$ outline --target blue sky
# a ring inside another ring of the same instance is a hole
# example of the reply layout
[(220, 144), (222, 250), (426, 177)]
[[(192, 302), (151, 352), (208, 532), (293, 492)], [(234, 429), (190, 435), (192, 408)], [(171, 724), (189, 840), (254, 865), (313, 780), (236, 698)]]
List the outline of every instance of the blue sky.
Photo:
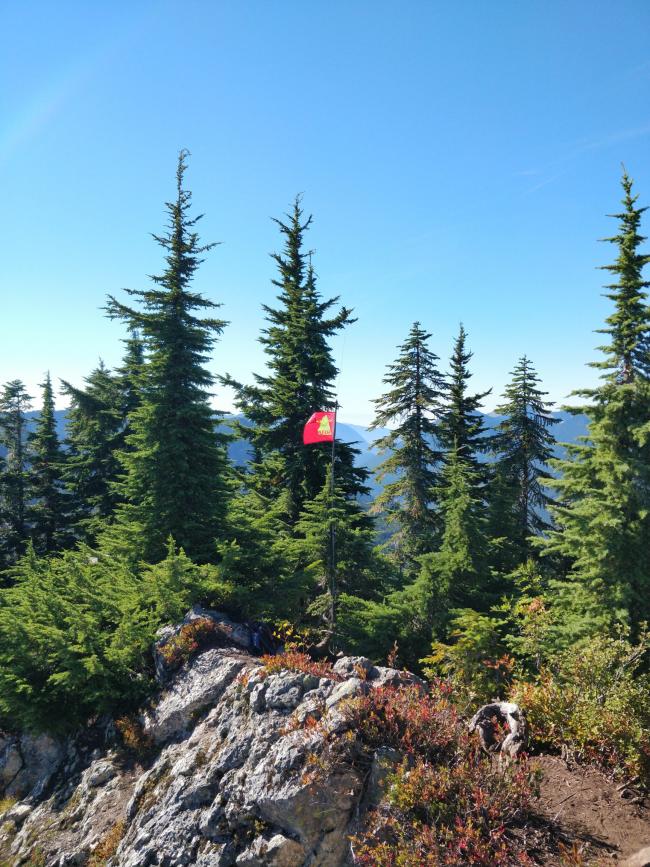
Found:
[[(315, 220), (309, 239), (322, 292), (354, 307), (359, 321), (334, 342), (343, 419), (360, 424), (369, 421), (386, 365), (416, 318), (433, 334), (432, 347), (445, 361), (461, 319), (469, 333), (476, 389), (495, 388), (485, 407), (492, 410), (518, 356), (529, 354), (553, 400), (561, 401), (573, 388), (593, 382), (595, 374), (588, 368), (609, 303), (599, 295), (605, 275), (595, 268), (612, 260), (613, 248), (596, 240), (612, 232), (620, 195), (620, 163), (625, 162), (643, 202), (650, 204), (650, 4), (645, 1), (458, 2), (361, 0), (229, 0), (225, 2), (4, 2), (0, 36), (0, 104), (1, 256), (0, 382), (20, 376), (34, 393), (45, 370), (79, 384), (101, 356), (109, 366), (119, 362), (121, 329), (101, 316), (106, 294), (146, 286), (146, 275), (160, 270), (161, 252), (148, 233), (161, 230), (179, 148), (193, 152), (187, 177), (207, 240), (221, 241), (198, 273), (194, 288), (224, 304), (220, 314), (231, 322), (215, 350), (211, 369), (248, 381), (265, 363), (256, 339), (263, 322), (261, 303), (273, 303), (273, 264), (268, 255), (280, 243), (271, 216), (280, 216), (298, 191)], [(216, 404), (231, 408), (231, 394), (221, 391)]]

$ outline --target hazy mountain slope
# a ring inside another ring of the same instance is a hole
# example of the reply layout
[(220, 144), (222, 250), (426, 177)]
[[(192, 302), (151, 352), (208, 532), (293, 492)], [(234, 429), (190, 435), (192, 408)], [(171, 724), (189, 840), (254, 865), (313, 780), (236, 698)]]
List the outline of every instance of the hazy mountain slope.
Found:
[[(359, 449), (358, 464), (374, 471), (384, 458), (374, 446), (375, 441), (387, 433), (387, 429), (370, 430), (360, 425), (348, 424), (342, 421), (337, 424), (337, 435), (342, 441), (354, 444)], [(587, 417), (583, 415), (574, 415), (564, 412), (552, 414), (561, 421), (553, 430), (559, 443), (572, 443), (586, 434), (587, 424)], [(250, 457), (250, 450), (245, 440), (234, 439), (229, 443), (228, 452), (231, 460), (238, 466), (244, 466)], [(242, 416), (226, 416), (218, 428), (226, 433), (232, 433), (232, 423), (236, 420), (246, 423)], [(56, 410), (56, 414), (58, 432), (61, 439), (65, 438), (66, 410)], [(487, 428), (493, 429), (499, 422), (501, 417), (487, 413), (484, 417)], [(29, 429), (34, 430), (33, 420), (39, 415), (36, 410), (27, 414), (30, 420)], [(371, 475), (369, 484), (374, 494), (380, 487)], [(558, 445), (558, 455), (562, 455), (563, 449)], [(4, 456), (4, 449), (0, 446), (0, 456)]]

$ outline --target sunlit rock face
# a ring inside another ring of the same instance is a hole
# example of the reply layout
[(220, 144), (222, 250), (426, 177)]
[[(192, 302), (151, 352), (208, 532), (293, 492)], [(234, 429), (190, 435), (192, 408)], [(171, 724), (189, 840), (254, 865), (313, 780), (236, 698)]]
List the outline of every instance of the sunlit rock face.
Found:
[(236, 646), (205, 649), (172, 675), (166, 673), (163, 691), (132, 721), (143, 750), (125, 752), (110, 721), (102, 721), (81, 737), (64, 742), (48, 737), (25, 739), (0, 737), (0, 797), (4, 797), (4, 813), (0, 813), (0, 864), (97, 865), (132, 867), (194, 865), (205, 867), (302, 867), (337, 867), (350, 863), (349, 839), (368, 800), (368, 781), (377, 784), (371, 768), (360, 760), (345, 710), (346, 702), (381, 684), (414, 681), (410, 675), (374, 666), (364, 658), (339, 659), (330, 678), (284, 670), (268, 673), (257, 659)]

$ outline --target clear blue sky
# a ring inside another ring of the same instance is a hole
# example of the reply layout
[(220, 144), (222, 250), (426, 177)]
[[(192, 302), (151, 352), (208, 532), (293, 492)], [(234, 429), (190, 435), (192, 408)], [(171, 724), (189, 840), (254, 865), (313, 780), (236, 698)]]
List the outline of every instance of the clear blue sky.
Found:
[[(608, 305), (599, 293), (605, 275), (595, 267), (612, 260), (613, 248), (596, 240), (615, 229), (605, 215), (618, 207), (620, 164), (624, 160), (644, 203), (650, 203), (650, 4), (645, 0), (569, 0), (474, 2), (355, 0), (216, 0), (201, 2), (3, 2), (0, 37), (0, 238), (1, 260), (0, 381), (22, 377), (33, 393), (44, 372), (79, 383), (101, 356), (111, 366), (119, 361), (121, 327), (102, 318), (104, 298), (124, 286), (141, 287), (161, 266), (161, 251), (148, 234), (163, 228), (163, 202), (172, 195), (176, 153), (183, 146), (193, 152), (187, 177), (198, 210), (205, 212), (203, 238), (222, 241), (199, 271), (194, 288), (223, 303), (222, 315), (231, 322), (213, 356), (212, 367), (247, 381), (264, 363), (256, 338), (263, 323), (261, 303), (272, 302), (273, 265), (267, 254), (278, 247), (278, 234), (269, 217), (282, 214), (299, 190), (315, 221), (309, 240), (323, 295), (339, 294), (359, 318), (333, 346), (339, 366), (342, 419), (367, 423), (386, 366), (415, 318), (434, 334), (432, 346), (445, 360), (461, 319), (469, 333), (477, 390), (493, 386), (498, 397), (518, 356), (530, 355), (553, 399), (560, 402), (572, 388), (594, 381), (588, 367)], [(232, 395), (221, 391), (216, 403), (229, 409)]]

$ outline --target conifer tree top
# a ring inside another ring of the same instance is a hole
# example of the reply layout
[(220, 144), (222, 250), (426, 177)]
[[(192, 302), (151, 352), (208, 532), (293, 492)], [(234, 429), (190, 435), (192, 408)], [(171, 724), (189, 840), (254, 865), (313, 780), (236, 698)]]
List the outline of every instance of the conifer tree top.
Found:
[(433, 492), (438, 480), (437, 466), (442, 458), (438, 444), (438, 418), (441, 411), (445, 380), (436, 365), (438, 357), (428, 346), (429, 335), (416, 320), (404, 342), (400, 345), (398, 358), (389, 366), (383, 381), (389, 388), (386, 393), (374, 401), (376, 413), (370, 429), (393, 425), (392, 429), (373, 444), (382, 452), (389, 450), (389, 456), (374, 470), (380, 482), (390, 476), (395, 478), (386, 484), (374, 504), (374, 510), (383, 512), (389, 522), (397, 522), (400, 529), (392, 539), (393, 557), (403, 563), (413, 564), (415, 558), (431, 549), (435, 532), (435, 515), (433, 507)]
[[(251, 486), (266, 496), (277, 496), (281, 489), (288, 491), (292, 521), (296, 521), (304, 503), (314, 498), (322, 488), (330, 454), (317, 447), (305, 449), (302, 440), (303, 426), (313, 411), (336, 408), (335, 381), (338, 372), (329, 341), (340, 330), (354, 321), (351, 310), (343, 305), (337, 311), (338, 295), (324, 300), (318, 288), (310, 251), (305, 249), (304, 235), (311, 225), (312, 216), (305, 218), (301, 204), (301, 196), (297, 196), (285, 219), (275, 219), (283, 240), (283, 251), (270, 254), (279, 269), (271, 284), (278, 289), (275, 305), (264, 304), (266, 322), (259, 339), (266, 355), (266, 370), (262, 373), (253, 373), (254, 384), (245, 385), (226, 375), (221, 381), (235, 390), (237, 406), (251, 424), (239, 426), (238, 431), (251, 442), (255, 458), (248, 479)], [(337, 479), (347, 478), (349, 493), (366, 492), (362, 484), (368, 473), (362, 468), (354, 467), (354, 453), (348, 444), (339, 442), (337, 450)]]
[(458, 336), (455, 341), (450, 362), (450, 371), (447, 378), (445, 410), (442, 415), (440, 427), (440, 439), (447, 452), (456, 451), (460, 457), (477, 465), (476, 452), (486, 452), (490, 446), (490, 438), (485, 435), (481, 406), (484, 399), (491, 393), (491, 389), (481, 393), (468, 394), (468, 383), (472, 375), (469, 369), (469, 363), (474, 354), (466, 346), (467, 334), (461, 322)]
[(412, 414), (416, 413), (423, 430), (428, 433), (434, 433), (435, 425), (430, 415), (439, 412), (444, 384), (443, 378), (436, 365), (439, 357), (429, 349), (428, 344), (431, 335), (422, 328), (420, 322), (415, 321), (411, 327), (405, 342), (399, 346), (399, 355), (396, 361), (388, 366), (388, 371), (382, 381), (391, 388), (388, 392), (373, 401), (376, 407), (376, 415), (370, 427), (371, 430), (394, 422), (407, 423)]
[(201, 313), (221, 306), (189, 288), (204, 253), (216, 245), (201, 244), (195, 227), (202, 216), (190, 217), (191, 193), (183, 186), (188, 151), (181, 151), (177, 160), (175, 200), (166, 203), (169, 220), (166, 233), (152, 236), (164, 250), (166, 267), (160, 275), (152, 275), (153, 286), (145, 290), (127, 290), (140, 304), (132, 308), (109, 296), (107, 311), (110, 318), (119, 318), (140, 335), (128, 346), (127, 370), (122, 370), (118, 383), (131, 391), (117, 408), (128, 415), (127, 447), (118, 454), (124, 473), (113, 485), (120, 498), (114, 525), (109, 527), (103, 540), (112, 550), (133, 553), (140, 544), (142, 557), (153, 561), (163, 556), (169, 535), (189, 555), (203, 562), (215, 557), (215, 540), (221, 531), (227, 495), (227, 464), (220, 437), (215, 430), (215, 412), (210, 405), (208, 391), (215, 379), (206, 366), (216, 339), (226, 323)]
[[(193, 338), (185, 345), (196, 365), (206, 362), (217, 336), (227, 323), (219, 319), (192, 315), (191, 310), (212, 309), (222, 306), (198, 293), (191, 292), (189, 287), (196, 270), (203, 260), (202, 254), (212, 249), (217, 243), (201, 244), (195, 227), (204, 215), (188, 216), (192, 203), (192, 193), (183, 186), (189, 151), (180, 150), (176, 173), (176, 199), (165, 204), (169, 218), (167, 232), (162, 235), (151, 235), (166, 250), (166, 268), (161, 275), (149, 275), (155, 286), (146, 290), (125, 289), (127, 293), (142, 302), (142, 309), (134, 309), (109, 296), (106, 308), (109, 318), (120, 318), (126, 321), (129, 329), (140, 333), (149, 352), (173, 345), (175, 337), (174, 329), (182, 322), (185, 340), (190, 334)], [(200, 373), (201, 385), (208, 386), (214, 380), (204, 368)]]
[(648, 304), (646, 289), (650, 286), (650, 282), (643, 279), (642, 272), (644, 267), (650, 260), (650, 254), (639, 253), (638, 248), (647, 239), (639, 233), (641, 217), (647, 208), (636, 206), (637, 196), (632, 193), (633, 182), (624, 169), (621, 183), (623, 188), (622, 211), (611, 216), (619, 221), (619, 231), (615, 235), (601, 240), (618, 245), (618, 256), (615, 262), (601, 267), (616, 277), (617, 281), (606, 285), (605, 297), (614, 302), (615, 309), (606, 319), (607, 327), (598, 331), (611, 337), (609, 343), (598, 347), (606, 356), (604, 360), (593, 362), (590, 365), (604, 370), (604, 377), (626, 385), (640, 375), (650, 379), (650, 308)]

